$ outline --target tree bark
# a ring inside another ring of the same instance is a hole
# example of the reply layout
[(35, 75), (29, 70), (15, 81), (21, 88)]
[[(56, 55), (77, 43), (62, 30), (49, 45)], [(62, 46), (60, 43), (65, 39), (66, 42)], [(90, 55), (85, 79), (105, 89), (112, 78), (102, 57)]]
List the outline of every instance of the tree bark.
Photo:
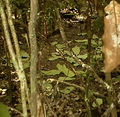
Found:
[(30, 57), (31, 57), (30, 63), (31, 61), (30, 72), (30, 78), (31, 94), (31, 109), (30, 107), (31, 113), (31, 117), (37, 117), (37, 87), (36, 83), (37, 73), (37, 59), (38, 59), (37, 55), (38, 57), (37, 52), (38, 54), (37, 46), (36, 31), (37, 21), (38, 5), (38, 0), (31, 0), (30, 3), (30, 16), (29, 29), (29, 33), (30, 45), (31, 53)]

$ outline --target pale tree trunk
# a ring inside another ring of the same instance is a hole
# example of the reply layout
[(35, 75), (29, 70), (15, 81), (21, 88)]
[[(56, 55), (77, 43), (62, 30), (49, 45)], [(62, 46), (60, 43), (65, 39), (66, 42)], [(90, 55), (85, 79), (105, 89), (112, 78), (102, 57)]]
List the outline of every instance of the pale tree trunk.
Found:
[[(10, 56), (12, 61), (17, 74), (20, 81), (21, 94), (22, 104), (23, 113), (23, 117), (28, 117), (27, 108), (27, 102), (26, 104), (27, 99), (26, 96), (29, 97), (28, 94), (29, 96), (28, 92), (29, 92), (27, 87), (27, 83), (25, 73), (23, 67), (21, 58), (20, 54), (20, 50), (17, 37), (14, 26), (12, 19), (12, 17), (10, 5), (9, 0), (5, 0), (6, 10), (7, 8), (6, 12), (7, 10), (7, 16), (6, 16), (4, 7), (3, 2), (4, 1), (0, 0), (0, 11), (3, 27), (6, 41)], [(11, 32), (14, 43), (14, 46), (12, 43), (10, 35), (10, 32), (11, 30)], [(9, 28), (10, 30), (9, 32)]]
[(38, 0), (31, 0), (30, 3), (30, 16), (29, 29), (29, 33), (30, 45), (31, 53), (30, 57), (31, 57), (30, 63), (31, 61), (30, 72), (30, 85), (31, 87), (30, 86), (31, 90), (31, 103), (30, 107), (31, 113), (31, 117), (37, 117), (37, 93), (36, 84), (37, 68), (37, 46), (36, 31), (37, 18), (38, 6)]
[(37, 45), (36, 30), (37, 23), (38, 9), (38, 0), (31, 0), (30, 3), (30, 15), (29, 30), (30, 47), (31, 51), (31, 58), (30, 62), (31, 60), (30, 73), (30, 78), (31, 94), (31, 108), (30, 106), (31, 113), (31, 117), (44, 117), (43, 111), (40, 110), (44, 110), (42, 108), (41, 98), (40, 100), (38, 93), (37, 92), (37, 64), (38, 54)]

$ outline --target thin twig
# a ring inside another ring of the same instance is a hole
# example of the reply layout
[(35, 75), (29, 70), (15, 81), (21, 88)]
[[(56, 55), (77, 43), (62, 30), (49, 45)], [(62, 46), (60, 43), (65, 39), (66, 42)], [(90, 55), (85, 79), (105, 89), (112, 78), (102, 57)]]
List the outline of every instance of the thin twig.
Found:
[(85, 92), (85, 88), (81, 86), (74, 84), (63, 81), (60, 81), (55, 79), (49, 78), (51, 79), (47, 79), (51, 81), (57, 81), (55, 82), (61, 83), (72, 86), (76, 88), (78, 88), (83, 92)]

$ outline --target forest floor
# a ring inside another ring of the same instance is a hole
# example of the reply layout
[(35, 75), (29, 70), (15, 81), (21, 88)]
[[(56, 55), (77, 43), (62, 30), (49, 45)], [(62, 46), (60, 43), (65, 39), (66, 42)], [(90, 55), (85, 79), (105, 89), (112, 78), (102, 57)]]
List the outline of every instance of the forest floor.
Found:
[[(94, 76), (92, 71), (87, 70), (76, 63), (68, 61), (67, 62), (64, 58), (63, 60), (64, 56), (60, 58), (52, 60), (49, 60), (52, 54), (56, 53), (56, 48), (54, 44), (52, 43), (58, 43), (55, 45), (59, 44), (58, 48), (62, 51), (64, 51), (65, 47), (64, 43), (59, 32), (53, 35), (52, 35), (46, 39), (41, 39), (43, 40), (38, 39), (38, 49), (40, 54), (38, 62), (39, 62), (38, 66), (39, 70), (45, 71), (54, 70), (55, 70), (57, 65), (65, 65), (67, 70), (70, 69), (70, 71), (80, 71), (81, 73), (72, 77), (74, 79), (65, 80), (61, 82), (58, 81), (60, 76), (61, 77), (65, 77), (65, 73), (55, 74), (53, 71), (53, 75), (49, 75), (44, 72), (38, 71), (40, 75), (39, 79), (38, 80), (42, 78), (43, 86), (43, 99), (45, 103), (45, 107), (47, 115), (47, 117), (87, 117), (87, 108), (90, 106), (92, 117), (101, 117), (101, 116), (108, 107), (109, 103), (105, 100), (108, 95), (106, 90), (99, 82), (95, 81)], [(5, 42), (1, 37), (0, 42), (0, 81), (1, 85), (0, 86), (0, 102), (1, 102), (7, 105), (10, 109), (10, 110), (12, 117), (20, 117), (20, 113), (17, 112), (22, 112), (21, 103), (21, 98), (20, 94), (19, 81), (17, 78), (13, 68), (9, 65), (10, 61), (8, 56), (7, 49)], [(104, 80), (104, 74), (102, 70), (103, 68), (103, 61), (101, 49), (101, 44), (99, 48), (99, 44), (97, 43), (102, 43), (101, 37), (97, 37), (93, 38), (91, 49), (91, 63), (88, 63), (87, 59), (86, 54), (88, 54), (87, 34), (85, 26), (85, 23), (68, 23), (64, 22), (64, 26), (65, 32), (67, 38), (67, 42), (69, 42), (69, 46), (71, 51), (75, 49), (72, 48), (76, 47), (76, 46), (80, 48), (80, 52), (83, 56), (81, 58), (85, 64), (86, 64), (90, 65), (93, 69), (99, 76), (100, 78)], [(115, 85), (114, 86), (115, 92), (119, 92), (120, 88), (119, 89), (120, 82), (118, 81), (113, 84)], [(119, 76), (119, 72), (113, 72), (111, 77), (115, 77)], [(77, 89), (77, 86), (81, 86), (85, 88), (87, 90), (86, 92), (80, 91), (82, 90), (78, 87)], [(29, 68), (28, 68), (24, 71), (26, 71), (27, 77), (29, 77), (28, 72), (27, 74)], [(103, 95), (96, 95), (93, 93), (98, 92), (100, 92), (98, 93)], [(120, 108), (118, 104), (117, 107), (118, 113)], [(69, 60), (73, 57), (69, 56), (67, 56)], [(20, 42), (24, 43), (24, 41), (20, 39)], [(55, 81), (50, 80), (55, 78)], [(60, 57), (60, 56), (56, 54), (56, 56)], [(89, 103), (89, 106), (86, 105)], [(72, 65), (76, 64), (76, 66)]]
[[(53, 113), (58, 117), (87, 117), (87, 113), (85, 99), (84, 95), (79, 88), (74, 88), (76, 89), (67, 94), (59, 92), (62, 90), (66, 88), (66, 86), (70, 86), (64, 83), (60, 83), (58, 84), (54, 82), (52, 83), (53, 87), (53, 90), (54, 92), (50, 94), (47, 98), (48, 102), (50, 102), (50, 106), (53, 111), (54, 112), (48, 112), (47, 114), (50, 115), (47, 117), (53, 117)], [(58, 63), (60, 63), (64, 65), (64, 64), (71, 68), (70, 66), (72, 65), (72, 64), (63, 60), (57, 59), (58, 60), (49, 61), (48, 58), (50, 58), (52, 53), (56, 52), (56, 48), (50, 44), (54, 42), (57, 42), (62, 45), (64, 43), (60, 34), (61, 33), (59, 33), (52, 36), (46, 40), (44, 40), (49, 42), (47, 44), (45, 41), (44, 48), (42, 47), (43, 58), (39, 60), (43, 60), (41, 66), (42, 64), (42, 70), (47, 70), (56, 69), (57, 62)], [(74, 40), (86, 40), (87, 38), (87, 36), (84, 27), (85, 29), (85, 24), (83, 23), (84, 24), (77, 23), (69, 24), (65, 22), (64, 21), (64, 26), (65, 32), (67, 39), (68, 43), (70, 41), (69, 47), (72, 49), (74, 46), (83, 47), (81, 51), (82, 54), (88, 53), (87, 50), (87, 44), (82, 43), (78, 43)], [(99, 70), (103, 67), (103, 61), (96, 61), (96, 64), (94, 64), (95, 68), (94, 67), (95, 72), (102, 76), (103, 80), (104, 78), (104, 73)], [(89, 88), (92, 87), (91, 90), (95, 89), (96, 92), (98, 89), (101, 94), (105, 94), (105, 92), (97, 86), (100, 85), (96, 82), (94, 82), (94, 79), (91, 79)], [(96, 109), (92, 108), (91, 107), (92, 113), (92, 117), (100, 117), (100, 116), (102, 109), (100, 108), (98, 109), (97, 107)], [(72, 84), (75, 84), (79, 86), (84, 85), (80, 78), (76, 78), (75, 80), (69, 81), (68, 82)], [(63, 74), (61, 74), (57, 76), (43, 76), (43, 78), (50, 79), (58, 79), (59, 76), (63, 76)], [(82, 72), (86, 72), (86, 70), (81, 68), (82, 67), (78, 66), (75, 68), (78, 70), (80, 69), (84, 71)], [(85, 58), (84, 63), (88, 64), (87, 63), (87, 60)], [(94, 53), (94, 48), (92, 48), (92, 53)], [(90, 101), (92, 105), (92, 103), (94, 99)], [(101, 57), (101, 52), (100, 55)], [(101, 39), (100, 41), (102, 41)], [(80, 75), (79, 77), (81, 77)], [(81, 29), (82, 28), (84, 29)], [(82, 44), (84, 45), (81, 45)]]

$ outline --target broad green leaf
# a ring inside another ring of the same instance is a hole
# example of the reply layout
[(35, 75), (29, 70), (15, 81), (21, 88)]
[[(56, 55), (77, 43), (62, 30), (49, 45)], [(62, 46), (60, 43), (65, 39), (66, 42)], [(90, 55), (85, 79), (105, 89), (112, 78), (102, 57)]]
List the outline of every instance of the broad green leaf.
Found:
[(63, 64), (62, 71), (67, 77), (69, 70), (65, 65), (64, 65)]
[(65, 50), (64, 53), (65, 54), (69, 55), (70, 56), (71, 55), (70, 52)]
[(66, 77), (59, 77), (58, 80), (61, 81), (65, 81), (74, 80), (76, 78)]
[(7, 106), (1, 103), (0, 104), (0, 117), (10, 117), (10, 116)]
[(80, 42), (82, 41), (80, 40), (74, 40), (79, 43)]
[(52, 56), (56, 55), (60, 55), (59, 54), (58, 52), (54, 52), (53, 51)]
[(62, 72), (63, 65), (62, 67), (62, 65), (58, 63), (56, 66), (58, 70)]
[(52, 42), (51, 45), (55, 45), (59, 43), (55, 41), (56, 42)]
[(55, 55), (51, 57), (47, 60), (53, 61), (58, 59), (62, 57), (61, 56), (57, 56)]
[(101, 104), (103, 104), (103, 100), (101, 98), (97, 98), (96, 101), (100, 107)]
[(67, 75), (68, 77), (72, 77), (75, 76), (74, 72), (73, 72), (70, 70), (69, 70)]
[(69, 77), (73, 77), (75, 75), (74, 72), (73, 72), (64, 65), (57, 64), (57, 67), (59, 71), (63, 73), (67, 76)]
[(88, 43), (88, 40), (87, 39), (83, 40), (82, 39), (80, 40), (74, 40), (79, 43), (79, 42), (82, 43)]
[(80, 70), (76, 71), (78, 73), (76, 74), (82, 75), (80, 74), (85, 74), (85, 72)]
[(66, 58), (68, 62), (73, 63), (76, 61), (72, 58), (68, 56), (66, 57), (64, 58)]
[(103, 100), (101, 98), (97, 98), (96, 100), (96, 104), (94, 101), (92, 105), (94, 107), (97, 107), (103, 104)]
[(85, 55), (78, 55), (77, 57), (84, 60), (87, 58), (87, 54), (83, 54)]
[(86, 72), (79, 70), (75, 72), (78, 72), (76, 73), (83, 77), (86, 77)]
[(94, 107), (98, 107), (94, 101), (92, 105)]
[(72, 48), (73, 53), (76, 55), (78, 55), (80, 52), (80, 48), (77, 46), (76, 46)]
[(44, 70), (40, 71), (46, 75), (55, 75), (60, 74), (60, 71), (59, 70), (55, 70), (43, 71)]
[(75, 75), (74, 72), (73, 72), (64, 65), (63, 66), (62, 71), (65, 75), (69, 77), (73, 77)]
[(62, 49), (66, 46), (63, 44), (58, 44), (55, 46), (59, 49)]
[(74, 67), (81, 65), (77, 63), (76, 63), (72, 65), (76, 66)]
[(74, 87), (71, 87), (69, 86), (64, 89), (59, 91), (65, 94), (67, 94), (71, 93), (74, 89)]

